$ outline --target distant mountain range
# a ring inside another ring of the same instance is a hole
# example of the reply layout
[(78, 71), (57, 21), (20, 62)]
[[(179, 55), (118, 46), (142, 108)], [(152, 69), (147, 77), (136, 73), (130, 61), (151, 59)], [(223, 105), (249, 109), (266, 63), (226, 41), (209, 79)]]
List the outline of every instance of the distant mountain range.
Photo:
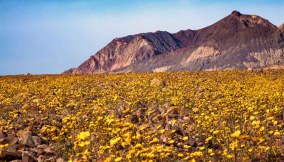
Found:
[(218, 70), (250, 69), (273, 68), (280, 68), (284, 67), (284, 24), (279, 27), (275, 26), (267, 20), (257, 15), (246, 15), (234, 10), (231, 14), (212, 25), (199, 30), (182, 30), (176, 33), (171, 33), (164, 31), (159, 31), (152, 33), (143, 33), (114, 39), (107, 45), (80, 65), (79, 67), (70, 69), (64, 72), (76, 74), (85, 73), (104, 73), (127, 72), (153, 72), (176, 71)]

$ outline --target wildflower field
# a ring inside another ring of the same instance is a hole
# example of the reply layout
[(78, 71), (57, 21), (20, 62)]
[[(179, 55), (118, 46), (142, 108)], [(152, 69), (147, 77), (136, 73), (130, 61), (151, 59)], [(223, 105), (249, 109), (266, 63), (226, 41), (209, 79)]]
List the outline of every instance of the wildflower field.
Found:
[[(4, 131), (9, 135), (14, 135), (21, 130), (29, 130), (35, 135), (40, 137), (55, 151), (66, 160), (75, 161), (183, 161), (278, 161), (284, 160), (284, 71), (234, 71), (212, 72), (185, 72), (122, 74), (74, 75), (38, 75), (4, 76), (0, 77), (0, 131)], [(0, 159), (6, 151), (10, 144), (0, 144)]]

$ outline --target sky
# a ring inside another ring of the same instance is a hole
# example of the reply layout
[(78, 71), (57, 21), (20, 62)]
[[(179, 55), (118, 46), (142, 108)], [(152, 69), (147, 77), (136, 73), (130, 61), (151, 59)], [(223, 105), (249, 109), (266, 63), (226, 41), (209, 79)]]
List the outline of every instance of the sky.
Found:
[(79, 66), (80, 64), (106, 45), (114, 38), (145, 32), (154, 32), (158, 30), (167, 31), (174, 33), (180, 30), (193, 29), (199, 29), (210, 25), (228, 15), (235, 9), (245, 14), (254, 14), (265, 18), (277, 26), (281, 25), (284, 21), (283, 10), (284, 12), (284, 0), (59, 0), (0, 0), (0, 75), (12, 75), (32, 73), (33, 74), (53, 74), (60, 73), (70, 68)]

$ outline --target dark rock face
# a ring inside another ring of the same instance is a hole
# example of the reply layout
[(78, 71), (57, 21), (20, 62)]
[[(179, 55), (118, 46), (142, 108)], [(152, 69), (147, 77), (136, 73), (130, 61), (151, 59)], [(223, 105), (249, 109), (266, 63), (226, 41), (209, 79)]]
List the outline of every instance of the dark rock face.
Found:
[(183, 30), (173, 34), (166, 32), (144, 33), (115, 39), (102, 49), (82, 64), (77, 68), (66, 71), (63, 73), (101, 73), (124, 72), (143, 72), (152, 71), (156, 72), (171, 71), (189, 70), (193, 71), (198, 70), (218, 70), (241, 69), (256, 69), (274, 66), (283, 66), (284, 62), (284, 26), (276, 27), (267, 20), (255, 15), (244, 15), (237, 11), (233, 11), (230, 15), (210, 26), (199, 30)]

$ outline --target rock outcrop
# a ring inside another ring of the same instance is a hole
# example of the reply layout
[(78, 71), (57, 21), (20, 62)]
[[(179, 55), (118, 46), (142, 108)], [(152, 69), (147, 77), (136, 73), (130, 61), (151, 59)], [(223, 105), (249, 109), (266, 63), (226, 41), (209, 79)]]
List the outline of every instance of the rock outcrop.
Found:
[(255, 69), (266, 68), (272, 66), (284, 66), (284, 42), (283, 25), (277, 27), (265, 19), (255, 15), (244, 15), (237, 11), (233, 11), (230, 15), (212, 25), (199, 30), (183, 30), (173, 34), (166, 32), (159, 31), (154, 33), (144, 33), (115, 39), (102, 49), (78, 67), (67, 71), (64, 73), (102, 73), (125, 72), (146, 72), (151, 71), (155, 72), (189, 70), (191, 71), (202, 70), (220, 70), (243, 69)]

